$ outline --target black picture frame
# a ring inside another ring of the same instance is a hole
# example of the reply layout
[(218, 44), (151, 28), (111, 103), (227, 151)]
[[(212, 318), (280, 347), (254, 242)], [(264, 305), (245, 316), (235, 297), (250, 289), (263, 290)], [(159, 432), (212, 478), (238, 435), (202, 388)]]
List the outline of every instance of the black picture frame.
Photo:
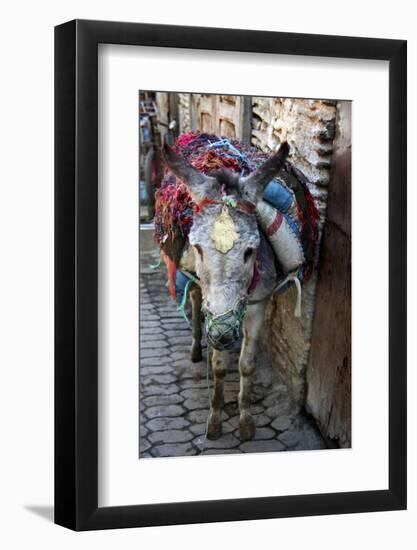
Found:
[[(55, 523), (76, 530), (85, 530), (302, 516), (406, 509), (406, 41), (397, 40), (174, 26), (98, 21), (74, 20), (55, 27)], [(98, 507), (98, 353), (97, 346), (98, 324), (98, 130), (98, 45), (105, 43), (199, 49), (381, 60), (389, 61), (389, 488), (385, 490), (238, 499), (113, 507)]]

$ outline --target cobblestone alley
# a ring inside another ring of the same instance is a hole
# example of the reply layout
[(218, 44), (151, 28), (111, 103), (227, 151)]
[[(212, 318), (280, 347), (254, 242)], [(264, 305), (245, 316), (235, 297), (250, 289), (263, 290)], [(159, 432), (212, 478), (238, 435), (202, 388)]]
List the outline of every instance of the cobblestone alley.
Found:
[(313, 422), (303, 414), (292, 414), (286, 389), (273, 372), (262, 355), (258, 360), (264, 362), (256, 376), (253, 388), (252, 411), (258, 428), (254, 440), (244, 442), (239, 438), (237, 400), (239, 385), (239, 376), (237, 362), (238, 354), (234, 355), (225, 383), (225, 400), (223, 434), (217, 441), (211, 441), (205, 438), (206, 422), (209, 410), (207, 375), (206, 346), (203, 351), (203, 361), (194, 364), (190, 360), (191, 331), (167, 292), (165, 268), (151, 269), (149, 265), (158, 263), (160, 250), (154, 245), (152, 226), (140, 230), (140, 445), (139, 458), (154, 457), (179, 456), (317, 449), (322, 449), (326, 446)]

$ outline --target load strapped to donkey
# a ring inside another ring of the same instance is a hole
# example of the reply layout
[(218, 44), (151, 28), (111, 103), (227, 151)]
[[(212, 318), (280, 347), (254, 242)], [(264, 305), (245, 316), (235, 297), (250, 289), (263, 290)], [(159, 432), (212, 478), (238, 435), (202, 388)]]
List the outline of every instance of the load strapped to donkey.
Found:
[[(301, 283), (308, 280), (312, 272), (318, 235), (318, 212), (304, 175), (286, 159), (279, 173), (265, 188), (262, 199), (255, 206), (245, 201), (240, 201), (238, 206), (231, 196), (223, 194), (222, 199), (228, 206), (236, 206), (249, 209), (253, 208), (260, 228), (272, 246), (279, 269), (280, 276), (275, 291), (280, 292), (287, 290), (292, 281), (298, 290), (295, 315), (299, 317), (301, 309)], [(187, 290), (191, 283), (198, 283), (197, 275), (180, 269), (180, 261), (187, 244), (189, 232), (193, 223), (193, 215), (211, 202), (206, 199), (199, 203), (193, 201), (186, 185), (167, 168), (161, 186), (156, 195), (155, 237), (168, 271), (168, 285), (171, 296), (180, 302), (180, 308), (183, 312), (187, 297)], [(174, 147), (174, 151), (200, 172), (209, 175), (225, 169), (245, 176), (253, 172), (268, 159), (269, 155), (252, 146), (244, 145), (238, 141), (203, 133), (190, 132), (179, 136)], [(255, 262), (252, 282), (248, 291), (249, 295), (255, 288), (259, 277), (257, 275), (258, 266)]]

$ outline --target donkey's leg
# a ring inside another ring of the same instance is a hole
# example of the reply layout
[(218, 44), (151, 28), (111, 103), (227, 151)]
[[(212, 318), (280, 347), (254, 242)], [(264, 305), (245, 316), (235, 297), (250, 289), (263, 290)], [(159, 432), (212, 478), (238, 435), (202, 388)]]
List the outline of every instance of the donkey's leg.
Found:
[(224, 401), (224, 394), (223, 390), (224, 380), (227, 372), (228, 360), (228, 352), (213, 350), (212, 359), (213, 383), (213, 389), (211, 403), (211, 409), (208, 421), (207, 437), (210, 439), (216, 439), (220, 437), (222, 432), (221, 418)]
[(201, 336), (202, 332), (201, 321), (201, 309), (202, 299), (201, 290), (199, 286), (193, 286), (190, 292), (190, 296), (192, 307), (192, 335), (191, 358), (191, 362), (198, 362), (202, 360)]
[(252, 439), (255, 433), (255, 423), (250, 412), (250, 400), (251, 378), (254, 372), (256, 363), (255, 361), (257, 342), (261, 329), (265, 311), (265, 302), (260, 304), (249, 306), (244, 319), (243, 332), (244, 336), (239, 361), (240, 381), (239, 404), (240, 419), (239, 428), (241, 438), (245, 440)]

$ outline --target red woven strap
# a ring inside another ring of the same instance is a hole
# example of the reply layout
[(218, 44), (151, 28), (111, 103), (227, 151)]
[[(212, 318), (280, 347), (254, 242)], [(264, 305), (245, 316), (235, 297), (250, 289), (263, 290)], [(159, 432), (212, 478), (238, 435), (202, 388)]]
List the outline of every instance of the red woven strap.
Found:
[(267, 227), (266, 233), (268, 237), (270, 237), (278, 230), (281, 225), (283, 217), (281, 213), (277, 212), (274, 220), (268, 228)]
[(242, 211), (243, 211), (248, 214), (252, 214), (254, 213), (256, 209), (256, 205), (248, 201), (242, 200), (238, 200), (237, 203), (237, 208)]
[(259, 266), (259, 248), (257, 251), (256, 261), (255, 259), (253, 274), (251, 282), (247, 290), (247, 293), (250, 294), (255, 290), (260, 279)]
[(202, 211), (206, 206), (214, 204), (222, 204), (222, 201), (217, 201), (206, 198), (204, 199), (198, 203), (193, 204), (193, 209), (195, 213), (198, 213)]
[[(218, 205), (225, 205), (224, 201), (214, 200), (206, 198), (199, 202), (195, 204), (193, 208), (195, 213), (199, 213), (207, 206), (215, 204)], [(242, 200), (237, 200), (237, 209), (242, 211), (248, 214), (253, 214), (256, 209), (256, 205), (248, 201)]]

